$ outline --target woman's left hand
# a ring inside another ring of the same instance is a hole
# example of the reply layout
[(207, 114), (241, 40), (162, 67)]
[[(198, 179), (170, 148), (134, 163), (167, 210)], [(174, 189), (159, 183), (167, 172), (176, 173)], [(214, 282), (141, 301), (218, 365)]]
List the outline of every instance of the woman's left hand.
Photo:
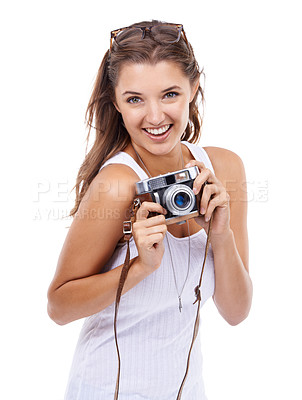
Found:
[(186, 168), (194, 166), (198, 167), (200, 171), (199, 175), (194, 179), (193, 190), (196, 196), (200, 192), (203, 186), (199, 209), (200, 216), (195, 218), (195, 221), (207, 231), (210, 218), (213, 213), (212, 228), (212, 235), (224, 235), (230, 231), (230, 197), (222, 183), (218, 180), (211, 170), (205, 167), (204, 163), (196, 160), (191, 160), (186, 166)]

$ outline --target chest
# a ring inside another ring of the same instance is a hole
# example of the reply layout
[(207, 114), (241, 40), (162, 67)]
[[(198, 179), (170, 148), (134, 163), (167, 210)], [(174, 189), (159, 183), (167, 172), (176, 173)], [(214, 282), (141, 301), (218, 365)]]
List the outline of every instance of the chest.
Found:
[(168, 226), (168, 231), (174, 236), (178, 238), (188, 237), (188, 226), (189, 228), (190, 235), (194, 234), (203, 229), (200, 225), (195, 222), (194, 218), (191, 218), (193, 219), (189, 219), (187, 222), (180, 224), (172, 224)]

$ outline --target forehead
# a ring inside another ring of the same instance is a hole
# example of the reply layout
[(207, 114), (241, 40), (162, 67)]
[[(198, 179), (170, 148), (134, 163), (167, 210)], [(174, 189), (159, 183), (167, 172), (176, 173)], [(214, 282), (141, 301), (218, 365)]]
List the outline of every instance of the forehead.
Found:
[(155, 64), (145, 63), (130, 63), (124, 64), (121, 68), (116, 88), (117, 91), (132, 90), (140, 88), (141, 92), (152, 89), (154, 90), (158, 89), (162, 90), (172, 86), (177, 85), (185, 89), (190, 88), (190, 82), (189, 80), (182, 71), (179, 65), (173, 62), (162, 61)]

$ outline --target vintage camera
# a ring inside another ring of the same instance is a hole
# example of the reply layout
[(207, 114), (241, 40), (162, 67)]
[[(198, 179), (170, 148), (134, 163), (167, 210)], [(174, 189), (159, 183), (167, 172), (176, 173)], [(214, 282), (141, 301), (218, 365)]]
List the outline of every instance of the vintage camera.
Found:
[[(199, 172), (198, 166), (194, 166), (188, 168), (146, 179), (136, 183), (137, 196), (141, 201), (152, 201), (160, 204), (167, 210), (167, 214), (165, 216), (167, 225), (174, 223), (181, 223), (188, 219), (199, 215), (199, 203), (202, 190), (196, 196), (193, 191), (193, 183)], [(154, 215), (153, 212), (150, 216)]]

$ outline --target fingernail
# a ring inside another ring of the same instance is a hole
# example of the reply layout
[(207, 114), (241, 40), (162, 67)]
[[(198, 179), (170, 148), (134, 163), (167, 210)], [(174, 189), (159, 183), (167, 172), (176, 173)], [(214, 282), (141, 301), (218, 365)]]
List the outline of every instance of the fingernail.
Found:
[(205, 209), (203, 207), (200, 209), (200, 213), (203, 214), (205, 213)]
[(191, 163), (189, 163), (185, 165), (185, 168), (187, 168), (191, 166)]
[(209, 222), (210, 218), (208, 215), (206, 218), (205, 216), (205, 222)]
[(197, 188), (194, 187), (193, 189), (193, 193), (196, 195), (198, 191)]

